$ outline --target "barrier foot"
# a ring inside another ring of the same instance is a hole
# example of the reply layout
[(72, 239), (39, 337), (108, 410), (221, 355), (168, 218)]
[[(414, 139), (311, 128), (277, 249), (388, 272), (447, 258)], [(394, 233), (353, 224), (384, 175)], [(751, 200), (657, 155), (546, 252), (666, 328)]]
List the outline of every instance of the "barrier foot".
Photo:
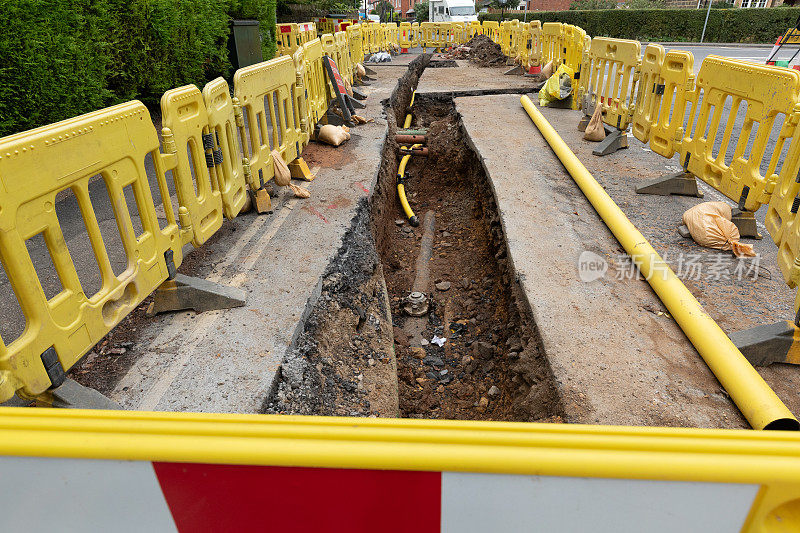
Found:
[(324, 123), (326, 124), (330, 124), (335, 126), (350, 125), (350, 123), (344, 120), (344, 118), (334, 113), (328, 112), (325, 116), (326, 119)]
[(377, 75), (377, 72), (370, 68), (365, 64), (361, 63), (364, 68), (366, 74), (369, 75), (373, 76)]
[(765, 366), (778, 363), (800, 364), (800, 330), (791, 321), (781, 321), (775, 323), (756, 326), (745, 330), (733, 333), (729, 336), (731, 340), (753, 366)]
[(365, 86), (370, 86), (370, 84), (362, 80), (355, 80), (353, 85), (358, 87)]
[(578, 127), (577, 126), (578, 131), (585, 132), (586, 129), (592, 117), (588, 115), (584, 115), (579, 122)]
[(120, 405), (96, 390), (82, 385), (71, 379), (67, 378), (59, 387), (49, 390), (35, 398), (35, 403), (37, 407), (85, 409), (122, 410)]
[(731, 221), (736, 225), (739, 230), (741, 237), (750, 237), (759, 240), (764, 237), (759, 233), (753, 212), (738, 210), (740, 209), (734, 209), (732, 213), (732, 217)]
[(637, 194), (646, 194), (667, 196), (674, 195), (692, 196), (701, 198), (705, 195), (698, 187), (696, 178), (690, 173), (685, 171), (675, 173), (663, 176), (654, 180), (649, 181), (635, 189)]
[(521, 65), (517, 65), (504, 72), (504, 75), (520, 75), (524, 73), (524, 71)]
[(269, 194), (265, 187), (262, 187), (256, 191), (250, 191), (252, 204), (254, 207), (257, 213), (262, 214), (271, 213), (272, 211), (270, 195)]
[(347, 104), (348, 106), (353, 108), (362, 109), (366, 108), (366, 105), (361, 102), (353, 97), (350, 96), (345, 93), (343, 96), (345, 96), (347, 100)]
[(211, 310), (226, 309), (245, 305), (246, 299), (246, 292), (241, 289), (222, 285), (197, 278), (176, 274), (174, 279), (165, 281), (155, 290), (154, 299), (147, 311), (147, 316), (153, 316), (158, 313), (191, 309), (198, 313)]
[(310, 182), (314, 180), (317, 177), (312, 173), (307, 164), (302, 157), (299, 157), (288, 164), (292, 179), (299, 179)]
[(594, 149), (592, 153), (597, 156), (603, 156), (611, 154), (617, 151), (628, 147), (628, 138), (626, 133), (618, 129), (613, 129), (609, 132), (610, 128), (606, 128), (606, 138)]
[(365, 94), (353, 87), (352, 90), (353, 94), (353, 98), (354, 98), (358, 100), (365, 100), (367, 99), (367, 95)]

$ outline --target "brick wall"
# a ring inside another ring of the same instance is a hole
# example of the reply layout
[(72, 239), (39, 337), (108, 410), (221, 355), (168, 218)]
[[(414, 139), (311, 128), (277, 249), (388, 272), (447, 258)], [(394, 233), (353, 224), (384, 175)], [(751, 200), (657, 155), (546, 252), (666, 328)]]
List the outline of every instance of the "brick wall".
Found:
[(530, 11), (555, 11), (568, 10), (572, 0), (530, 0), (528, 3)]

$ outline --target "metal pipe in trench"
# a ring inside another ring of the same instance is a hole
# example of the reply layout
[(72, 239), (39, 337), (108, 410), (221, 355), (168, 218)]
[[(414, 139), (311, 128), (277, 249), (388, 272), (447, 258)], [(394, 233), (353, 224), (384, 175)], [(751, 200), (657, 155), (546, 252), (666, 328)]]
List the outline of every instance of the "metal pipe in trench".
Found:
[(666, 307), (753, 428), (766, 429), (800, 430), (800, 424), (797, 420), (718, 325), (706, 312), (690, 292), (579, 160), (528, 97), (523, 95), (521, 101), (523, 107), (567, 170), (605, 223), (636, 264)]

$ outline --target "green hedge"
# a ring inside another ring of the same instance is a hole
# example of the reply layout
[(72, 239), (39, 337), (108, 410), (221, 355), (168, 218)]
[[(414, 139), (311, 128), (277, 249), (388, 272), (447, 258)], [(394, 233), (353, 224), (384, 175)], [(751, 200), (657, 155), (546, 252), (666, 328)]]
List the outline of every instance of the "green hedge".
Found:
[[(545, 22), (561, 22), (576, 25), (584, 29), (589, 35), (650, 41), (685, 42), (699, 41), (701, 35), (706, 14), (706, 10), (679, 9), (635, 10), (629, 9), (546, 12), (528, 12), (527, 19)], [(793, 27), (800, 12), (800, 8), (783, 8), (776, 8), (711, 10), (704, 41), (711, 42), (774, 43), (777, 36), (783, 34), (789, 27)], [(481, 15), (481, 20), (499, 20), (501, 14), (494, 13)], [(523, 21), (524, 13), (505, 13), (505, 19), (517, 18)]]
[(0, 40), (0, 136), (6, 135), (51, 123), (130, 99), (140, 99), (156, 112), (161, 95), (170, 88), (192, 83), (201, 86), (212, 78), (231, 75), (227, 45), (231, 18), (258, 19), (262, 30), (262, 45), (265, 59), (273, 58), (275, 51), (275, 0), (13, 0), (0, 3), (0, 18), (4, 25)]

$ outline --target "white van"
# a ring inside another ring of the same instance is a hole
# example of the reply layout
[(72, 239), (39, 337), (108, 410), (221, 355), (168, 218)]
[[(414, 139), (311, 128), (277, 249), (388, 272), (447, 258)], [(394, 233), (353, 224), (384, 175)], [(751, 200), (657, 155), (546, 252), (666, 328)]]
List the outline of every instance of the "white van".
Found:
[(429, 21), (434, 22), (456, 22), (477, 21), (478, 19), (475, 9), (475, 5), (473, 0), (429, 0)]

